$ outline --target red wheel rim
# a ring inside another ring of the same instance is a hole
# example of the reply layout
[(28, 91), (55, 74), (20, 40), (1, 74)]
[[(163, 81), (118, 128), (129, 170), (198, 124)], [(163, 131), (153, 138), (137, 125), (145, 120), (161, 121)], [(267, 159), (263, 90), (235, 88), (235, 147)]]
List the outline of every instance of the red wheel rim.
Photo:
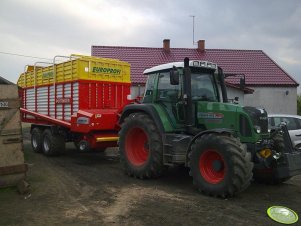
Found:
[(134, 166), (139, 166), (143, 165), (146, 161), (148, 157), (149, 153), (148, 140), (147, 136), (144, 130), (140, 128), (131, 128), (126, 137), (125, 148), (127, 157), (131, 164), (136, 165)]
[(201, 156), (199, 160), (199, 169), (202, 176), (208, 183), (212, 184), (216, 184), (222, 181), (223, 181), (225, 174), (225, 163), (223, 158), (217, 151), (213, 150), (206, 150)]

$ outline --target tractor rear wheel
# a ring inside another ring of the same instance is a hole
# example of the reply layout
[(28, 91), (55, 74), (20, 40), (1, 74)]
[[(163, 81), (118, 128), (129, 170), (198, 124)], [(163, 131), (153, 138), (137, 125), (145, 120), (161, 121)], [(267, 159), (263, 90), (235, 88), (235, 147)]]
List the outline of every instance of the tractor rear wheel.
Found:
[(51, 130), (49, 129), (45, 129), (43, 133), (43, 137), (42, 144), (43, 153), (47, 156), (54, 156), (59, 154), (60, 152), (65, 150), (65, 141), (63, 136), (57, 135), (52, 134)]
[(120, 159), (125, 171), (128, 175), (143, 179), (144, 178), (148, 178), (157, 177), (161, 175), (164, 167), (163, 164), (163, 145), (161, 137), (159, 132), (155, 124), (151, 118), (147, 115), (142, 113), (133, 113), (127, 117), (121, 127), (119, 134), (119, 145)]
[(247, 151), (245, 145), (243, 145), (235, 138), (231, 136), (223, 136), (216, 134), (206, 134), (197, 139), (193, 145), (189, 154), (189, 158), (190, 174), (193, 178), (193, 182), (200, 192), (213, 196), (227, 198), (225, 197), (230, 197), (242, 191), (248, 187), (252, 178), (252, 172), (253, 164), (251, 161), (251, 155)]
[(36, 127), (32, 129), (31, 134), (31, 143), (33, 151), (37, 153), (41, 153), (42, 151), (42, 132), (43, 132), (40, 128)]

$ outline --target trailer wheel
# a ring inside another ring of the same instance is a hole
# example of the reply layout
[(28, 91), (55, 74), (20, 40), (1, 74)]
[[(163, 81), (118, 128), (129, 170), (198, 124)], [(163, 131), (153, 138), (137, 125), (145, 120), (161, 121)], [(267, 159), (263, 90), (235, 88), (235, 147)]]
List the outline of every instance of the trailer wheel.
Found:
[(77, 151), (80, 152), (87, 152), (91, 151), (91, 149), (89, 143), (86, 141), (82, 140), (80, 141), (75, 141), (74, 144), (76, 148)]
[(91, 148), (88, 142), (86, 141), (74, 141), (74, 144), (76, 148), (77, 152), (104, 152), (106, 149), (106, 147), (105, 147), (99, 148), (101, 147), (95, 148)]
[(159, 132), (155, 124), (151, 118), (147, 115), (142, 113), (134, 113), (127, 117), (121, 127), (119, 134), (119, 145), (120, 159), (126, 173), (131, 176), (137, 177), (142, 179), (147, 178), (157, 177), (161, 175), (164, 169), (163, 162), (163, 146), (161, 137)]
[(32, 129), (31, 134), (31, 143), (33, 151), (37, 153), (41, 153), (42, 151), (42, 130), (40, 128), (36, 127)]
[(53, 135), (50, 129), (45, 129), (43, 133), (43, 142), (42, 146), (43, 152), (46, 156), (53, 156), (57, 155), (61, 152), (65, 150), (65, 144), (64, 137), (59, 135)]
[(198, 138), (192, 146), (189, 156), (190, 176), (192, 176), (194, 185), (198, 188), (199, 191), (208, 195), (219, 197), (230, 197), (242, 191), (248, 187), (252, 178), (252, 172), (253, 164), (251, 161), (251, 155), (246, 151), (246, 147), (239, 142), (238, 140), (231, 136), (222, 136), (214, 134), (206, 134), (199, 138)]

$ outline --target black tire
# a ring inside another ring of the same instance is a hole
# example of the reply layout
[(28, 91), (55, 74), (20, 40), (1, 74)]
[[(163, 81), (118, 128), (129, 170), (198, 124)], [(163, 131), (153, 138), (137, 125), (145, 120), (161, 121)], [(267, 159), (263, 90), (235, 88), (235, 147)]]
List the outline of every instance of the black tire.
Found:
[(103, 152), (107, 149), (105, 148), (91, 148), (89, 144), (87, 142), (79, 141), (74, 141), (74, 144), (76, 148), (77, 152)]
[(237, 139), (231, 136), (223, 136), (215, 134), (206, 134), (199, 138), (192, 145), (191, 151), (189, 154), (189, 164), (190, 170), (189, 174), (193, 177), (193, 182), (199, 191), (207, 195), (224, 198), (231, 197), (244, 190), (249, 186), (252, 176), (253, 163), (251, 161), (251, 154), (246, 150), (246, 146), (241, 144)]
[(295, 148), (300, 150), (301, 148), (301, 142), (299, 145), (298, 143), (295, 147)]
[(74, 144), (76, 148), (77, 151), (80, 152), (90, 152), (91, 150), (89, 143), (85, 141), (75, 141)]
[(57, 135), (53, 135), (50, 129), (45, 129), (43, 133), (43, 139), (42, 144), (43, 154), (45, 154), (47, 156), (53, 156), (57, 155), (65, 150), (65, 141), (63, 136)]
[(119, 144), (120, 160), (123, 166), (125, 171), (128, 175), (143, 179), (144, 178), (151, 178), (160, 176), (163, 172), (164, 168), (163, 163), (163, 145), (161, 137), (159, 132), (155, 124), (151, 118), (147, 115), (142, 113), (134, 113), (127, 117), (121, 127), (119, 134)]
[[(254, 180), (259, 183), (264, 184), (275, 185), (280, 184), (284, 182), (289, 180), (292, 177), (281, 178), (277, 178), (277, 176), (275, 174), (275, 170), (276, 164), (274, 164), (271, 166), (271, 170), (263, 172), (258, 171), (254, 171)], [(285, 149), (284, 139), (282, 134), (278, 133), (277, 133), (271, 138), (272, 140), (272, 148), (276, 150), (276, 152), (281, 153), (283, 152), (283, 149)]]
[(31, 143), (33, 151), (37, 153), (41, 153), (42, 151), (42, 133), (43, 133), (42, 129), (41, 129), (37, 127), (36, 127), (32, 129), (31, 134)]

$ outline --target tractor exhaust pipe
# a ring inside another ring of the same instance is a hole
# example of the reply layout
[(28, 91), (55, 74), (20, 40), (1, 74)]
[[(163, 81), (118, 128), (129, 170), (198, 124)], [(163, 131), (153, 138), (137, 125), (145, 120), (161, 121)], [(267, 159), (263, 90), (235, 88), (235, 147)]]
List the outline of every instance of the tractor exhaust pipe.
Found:
[(191, 89), (191, 71), (189, 67), (189, 59), (187, 56), (184, 60), (184, 97), (183, 95), (186, 105), (186, 122), (187, 132), (190, 133), (193, 126), (194, 121), (193, 118), (192, 102)]
[(218, 73), (220, 81), (222, 94), (223, 102), (226, 103), (228, 102), (227, 92), (224, 78), (225, 78), (223, 71), (219, 66), (218, 68)]

